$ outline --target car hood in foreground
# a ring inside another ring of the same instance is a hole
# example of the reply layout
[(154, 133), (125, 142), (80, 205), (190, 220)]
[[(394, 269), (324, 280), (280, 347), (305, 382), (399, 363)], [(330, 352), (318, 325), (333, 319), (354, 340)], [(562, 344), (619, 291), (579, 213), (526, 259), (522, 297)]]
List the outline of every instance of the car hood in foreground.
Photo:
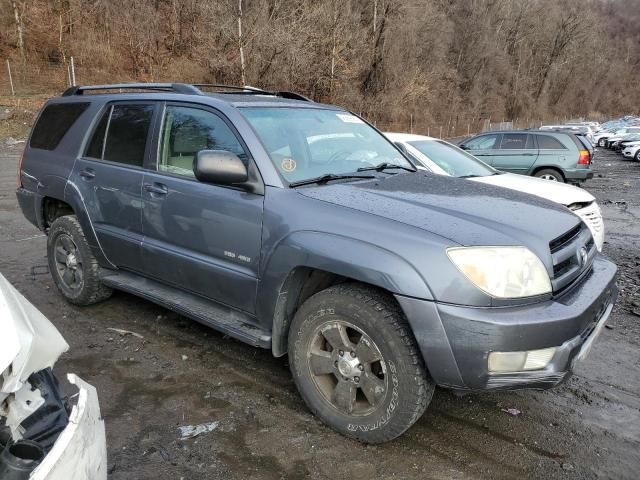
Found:
[(503, 173), (505, 174), (473, 178), (472, 180), (483, 183), (511, 189), (530, 194), (567, 206), (577, 203), (592, 203), (595, 199), (592, 195), (583, 189), (567, 184), (516, 174)]
[(528, 194), (458, 178), (421, 172), (391, 175), (368, 181), (353, 182), (298, 189), (299, 193), (308, 197), (376, 215), (422, 229), (462, 245), (527, 245), (539, 255), (549, 255), (548, 243), (579, 224), (580, 220), (562, 206)]

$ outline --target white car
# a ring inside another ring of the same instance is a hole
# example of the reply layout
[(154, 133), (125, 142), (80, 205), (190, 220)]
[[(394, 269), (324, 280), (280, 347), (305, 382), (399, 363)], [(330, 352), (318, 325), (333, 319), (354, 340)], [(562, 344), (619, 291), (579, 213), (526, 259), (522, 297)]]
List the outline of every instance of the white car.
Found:
[(434, 173), (465, 178), (475, 181), (494, 185), (538, 196), (566, 206), (582, 219), (591, 231), (598, 250), (602, 252), (605, 229), (600, 209), (594, 197), (583, 189), (563, 183), (549, 181), (537, 178), (514, 174), (500, 172), (461, 149), (445, 141), (426, 136), (387, 132), (386, 136), (414, 161), (416, 165)]
[(593, 140), (595, 132), (591, 126), (583, 124), (565, 124), (561, 125), (542, 125), (538, 130), (570, 130), (576, 133), (584, 134), (593, 144)]
[(636, 142), (628, 143), (622, 151), (624, 157), (633, 159), (640, 162), (640, 141)]
[[(107, 458), (104, 422), (101, 417), (96, 389), (73, 374), (67, 374), (67, 380), (77, 388), (77, 394), (69, 398), (70, 409), (67, 408), (65, 399), (51, 368), (61, 354), (68, 350), (69, 346), (49, 320), (27, 300), (0, 274), (0, 384), (0, 443), (7, 443), (0, 458), (0, 478), (28, 478), (32, 480), (103, 480), (107, 478)], [(16, 468), (20, 469), (20, 477), (16, 476)]]
[(640, 133), (640, 127), (623, 127), (625, 128), (618, 129), (614, 131), (606, 131), (600, 132), (594, 135), (593, 140), (596, 145), (600, 147), (604, 147), (609, 140), (614, 137), (619, 137), (626, 134), (633, 133)]

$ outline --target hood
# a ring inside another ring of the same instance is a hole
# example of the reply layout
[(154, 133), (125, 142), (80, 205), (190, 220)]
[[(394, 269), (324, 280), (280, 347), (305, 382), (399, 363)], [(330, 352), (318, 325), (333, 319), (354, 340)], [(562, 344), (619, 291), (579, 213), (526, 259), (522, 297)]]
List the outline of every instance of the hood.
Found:
[(481, 183), (424, 172), (398, 174), (355, 183), (345, 183), (298, 189), (298, 193), (308, 197), (357, 210), (419, 228), (462, 245), (526, 245), (543, 258), (549, 256), (548, 243), (579, 224), (580, 220), (564, 207), (537, 197), (511, 190)]
[(5, 372), (0, 378), (0, 402), (8, 395), (19, 390), (31, 374), (52, 366), (61, 354), (68, 350), (68, 345), (61, 335), (49, 320), (28, 301), (0, 274), (0, 333), (0, 373)]
[(565, 206), (568, 206), (575, 203), (589, 203), (594, 201), (595, 199), (592, 195), (583, 189), (567, 184), (517, 174), (503, 173), (505, 174), (474, 178), (471, 180), (483, 183), (511, 189), (537, 196)]

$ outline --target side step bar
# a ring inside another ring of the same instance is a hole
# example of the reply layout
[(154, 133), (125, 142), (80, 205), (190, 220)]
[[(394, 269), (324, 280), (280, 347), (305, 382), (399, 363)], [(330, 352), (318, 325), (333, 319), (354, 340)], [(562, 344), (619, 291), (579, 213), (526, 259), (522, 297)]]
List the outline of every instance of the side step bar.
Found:
[(246, 343), (254, 346), (271, 349), (271, 334), (252, 324), (253, 317), (249, 315), (189, 293), (178, 290), (170, 286), (127, 272), (102, 269), (100, 273), (100, 279), (106, 286), (134, 294), (199, 322)]

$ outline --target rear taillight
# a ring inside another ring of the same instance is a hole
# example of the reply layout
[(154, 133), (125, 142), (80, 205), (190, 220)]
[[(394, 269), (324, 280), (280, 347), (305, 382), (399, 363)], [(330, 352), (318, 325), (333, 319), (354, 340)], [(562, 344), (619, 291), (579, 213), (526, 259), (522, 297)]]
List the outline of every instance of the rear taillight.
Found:
[(17, 176), (16, 178), (17, 188), (21, 188), (22, 187), (21, 174), (22, 165), (24, 157), (24, 148), (20, 156), (17, 169)]
[(580, 150), (579, 152), (579, 156), (578, 165), (589, 165), (590, 163), (590, 155), (589, 151), (585, 150)]

